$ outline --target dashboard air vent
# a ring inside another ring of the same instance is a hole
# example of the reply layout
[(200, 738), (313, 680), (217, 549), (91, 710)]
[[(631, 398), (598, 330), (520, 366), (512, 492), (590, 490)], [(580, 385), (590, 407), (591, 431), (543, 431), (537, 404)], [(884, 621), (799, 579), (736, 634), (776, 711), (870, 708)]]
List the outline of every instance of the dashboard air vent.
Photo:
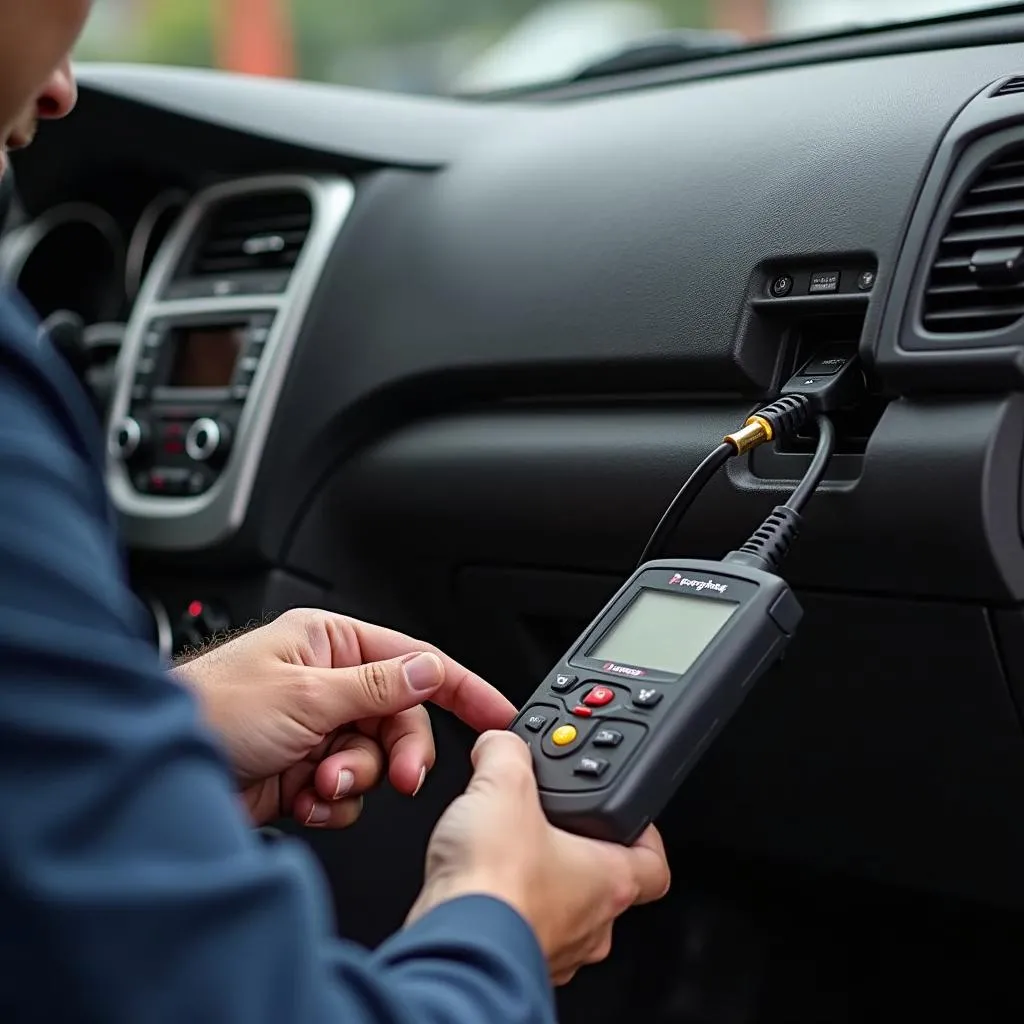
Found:
[(209, 212), (179, 270), (169, 296), (180, 297), (213, 294), (265, 293), (283, 291), (310, 232), (313, 213), (310, 198), (302, 191), (278, 191), (251, 195), (222, 201)]
[(991, 95), (994, 97), (1024, 93), (1024, 76), (1016, 76), (1002, 83)]
[(980, 171), (955, 208), (943, 233), (927, 284), (922, 313), (923, 327), (935, 334), (984, 334), (1008, 328), (1024, 316), (1024, 145), (1003, 152)]

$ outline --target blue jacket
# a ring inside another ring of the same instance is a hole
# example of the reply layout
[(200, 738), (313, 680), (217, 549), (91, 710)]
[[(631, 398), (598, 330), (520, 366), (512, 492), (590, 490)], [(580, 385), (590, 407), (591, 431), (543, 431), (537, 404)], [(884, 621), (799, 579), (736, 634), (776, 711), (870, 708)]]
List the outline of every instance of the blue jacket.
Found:
[(0, 1000), (0, 1020), (144, 1024), (434, 1024), (527, 1024), (554, 1021), (553, 999), (544, 961), (532, 931), (510, 907), (487, 897), (468, 897), (443, 905), (372, 953), (332, 938), (328, 894), (313, 860), (298, 843), (263, 844), (243, 819), (228, 766), (202, 725), (192, 696), (167, 679), (145, 632), (143, 613), (129, 586), (102, 477), (103, 433), (77, 381), (48, 342), (37, 342), (35, 321), (16, 297), (0, 292)]

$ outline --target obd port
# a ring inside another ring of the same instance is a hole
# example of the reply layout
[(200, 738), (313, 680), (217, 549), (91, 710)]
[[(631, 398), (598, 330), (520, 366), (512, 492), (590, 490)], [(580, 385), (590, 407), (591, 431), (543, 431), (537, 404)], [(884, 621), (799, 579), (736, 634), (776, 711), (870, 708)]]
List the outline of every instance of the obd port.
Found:
[[(839, 346), (855, 351), (862, 335), (865, 317), (863, 311), (846, 315), (809, 318), (793, 325), (789, 333), (788, 357), (783, 361), (782, 380), (788, 380), (818, 354)], [(887, 399), (867, 394), (852, 407), (836, 411), (831, 417), (837, 432), (836, 455), (863, 455), (869, 440), (877, 426), (887, 404)], [(776, 443), (776, 451), (782, 454), (813, 454), (817, 440), (813, 424), (809, 422), (801, 431)]]

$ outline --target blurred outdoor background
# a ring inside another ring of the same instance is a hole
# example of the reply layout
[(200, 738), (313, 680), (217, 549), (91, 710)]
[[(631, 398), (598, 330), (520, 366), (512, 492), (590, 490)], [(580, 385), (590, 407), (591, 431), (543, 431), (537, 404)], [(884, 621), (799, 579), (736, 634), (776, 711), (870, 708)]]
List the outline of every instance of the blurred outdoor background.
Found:
[(91, 22), (78, 52), (78, 58), (202, 66), (410, 92), (444, 94), (502, 89), (566, 78), (586, 64), (665, 31), (677, 29), (734, 33), (738, 43), (925, 17), (994, 6), (993, 0), (95, 0)]

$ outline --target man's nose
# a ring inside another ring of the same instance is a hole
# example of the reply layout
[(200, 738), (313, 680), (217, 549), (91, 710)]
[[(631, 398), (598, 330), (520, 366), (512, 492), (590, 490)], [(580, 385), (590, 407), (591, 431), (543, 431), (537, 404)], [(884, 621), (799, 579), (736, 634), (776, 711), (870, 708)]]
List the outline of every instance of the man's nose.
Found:
[(68, 115), (73, 109), (77, 101), (77, 86), (69, 61), (64, 61), (53, 73), (36, 99), (37, 116), (41, 119), (60, 119)]

